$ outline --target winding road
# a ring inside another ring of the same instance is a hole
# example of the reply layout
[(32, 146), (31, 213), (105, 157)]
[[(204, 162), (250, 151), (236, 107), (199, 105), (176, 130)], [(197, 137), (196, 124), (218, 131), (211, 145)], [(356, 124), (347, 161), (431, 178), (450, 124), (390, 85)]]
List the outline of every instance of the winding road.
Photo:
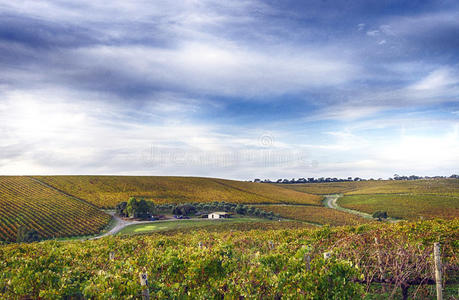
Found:
[(124, 228), (131, 225), (136, 224), (149, 223), (156, 222), (158, 221), (143, 221), (129, 220), (125, 220), (115, 215), (115, 212), (106, 212), (111, 215), (114, 223), (114, 226), (108, 231), (100, 235), (90, 238), (89, 237), (90, 240), (97, 239), (107, 236), (112, 235), (114, 235), (120, 231)]
[[(360, 216), (361, 217), (369, 219), (375, 219), (370, 214), (363, 212), (346, 208), (342, 207), (337, 204), (338, 199), (343, 196), (340, 194), (332, 194), (328, 195), (324, 195), (324, 197), (323, 204), (327, 207), (345, 212)], [(390, 217), (385, 220), (391, 223), (397, 222), (401, 220), (390, 218)]]
[[(108, 231), (102, 234), (89, 238), (89, 240), (98, 239), (107, 236), (116, 234), (126, 227), (132, 225), (150, 223), (154, 223), (156, 224), (166, 222), (178, 222), (182, 220), (178, 219), (174, 219), (174, 218), (162, 220), (149, 221), (145, 221), (129, 220), (123, 219), (116, 215), (114, 211), (109, 211), (111, 212), (104, 211), (107, 213), (111, 215), (113, 219), (112, 219), (114, 223), (113, 227)], [(203, 219), (201, 218), (188, 218), (190, 219), (186, 219), (186, 221), (200, 221)]]
[(330, 195), (324, 195), (325, 199), (323, 201), (324, 205), (327, 207), (345, 212), (354, 214), (364, 218), (373, 219), (373, 217), (369, 214), (362, 212), (354, 210), (341, 207), (337, 204), (338, 199), (343, 195), (339, 194), (332, 194)]

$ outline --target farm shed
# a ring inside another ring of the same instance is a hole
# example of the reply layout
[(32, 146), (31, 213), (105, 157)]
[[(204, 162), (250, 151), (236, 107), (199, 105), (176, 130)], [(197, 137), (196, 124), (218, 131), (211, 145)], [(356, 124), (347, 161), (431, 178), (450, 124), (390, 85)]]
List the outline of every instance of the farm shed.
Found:
[(208, 214), (208, 218), (211, 219), (212, 219), (229, 218), (231, 214), (226, 212), (215, 212)]

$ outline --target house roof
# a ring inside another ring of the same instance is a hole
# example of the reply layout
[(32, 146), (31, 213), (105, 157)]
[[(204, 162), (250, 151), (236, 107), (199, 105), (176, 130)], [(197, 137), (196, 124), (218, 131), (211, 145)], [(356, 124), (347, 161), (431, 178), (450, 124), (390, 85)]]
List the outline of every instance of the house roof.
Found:
[(231, 214), (227, 212), (213, 212), (208, 214), (215, 214), (222, 215)]

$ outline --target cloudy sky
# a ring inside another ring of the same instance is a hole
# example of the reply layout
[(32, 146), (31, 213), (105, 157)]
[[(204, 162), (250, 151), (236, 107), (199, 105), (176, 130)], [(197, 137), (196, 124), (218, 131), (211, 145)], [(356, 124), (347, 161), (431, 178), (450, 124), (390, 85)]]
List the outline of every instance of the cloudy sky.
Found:
[(233, 2), (204, 0), (185, 1), (17, 0), (0, 0), (0, 174), (102, 174), (206, 176), (238, 179), (337, 176), (388, 177), (396, 173), (402, 175), (448, 175), (459, 172), (459, 4), (456, 0), (430, 1), (266, 1), (246, 0)]

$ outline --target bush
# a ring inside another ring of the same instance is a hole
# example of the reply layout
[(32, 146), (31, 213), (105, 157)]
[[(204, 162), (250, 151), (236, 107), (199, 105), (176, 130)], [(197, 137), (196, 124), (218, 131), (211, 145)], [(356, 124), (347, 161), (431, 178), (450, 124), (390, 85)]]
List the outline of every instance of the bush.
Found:
[(126, 217), (127, 215), (126, 206), (127, 208), (127, 202), (121, 202), (116, 205), (116, 214), (122, 217)]
[(175, 207), (172, 212), (175, 215), (185, 215), (185, 216), (196, 213), (197, 210), (196, 210), (195, 206), (194, 206), (190, 204), (184, 204)]
[(388, 217), (388, 215), (386, 211), (377, 211), (375, 212), (374, 212), (372, 216), (373, 218), (382, 219), (387, 219)]
[(27, 227), (23, 226), (22, 226), (18, 229), (16, 241), (19, 242), (25, 242), (27, 243), (32, 242), (39, 241), (42, 239), (41, 238), (38, 232), (35, 230), (28, 229)]

